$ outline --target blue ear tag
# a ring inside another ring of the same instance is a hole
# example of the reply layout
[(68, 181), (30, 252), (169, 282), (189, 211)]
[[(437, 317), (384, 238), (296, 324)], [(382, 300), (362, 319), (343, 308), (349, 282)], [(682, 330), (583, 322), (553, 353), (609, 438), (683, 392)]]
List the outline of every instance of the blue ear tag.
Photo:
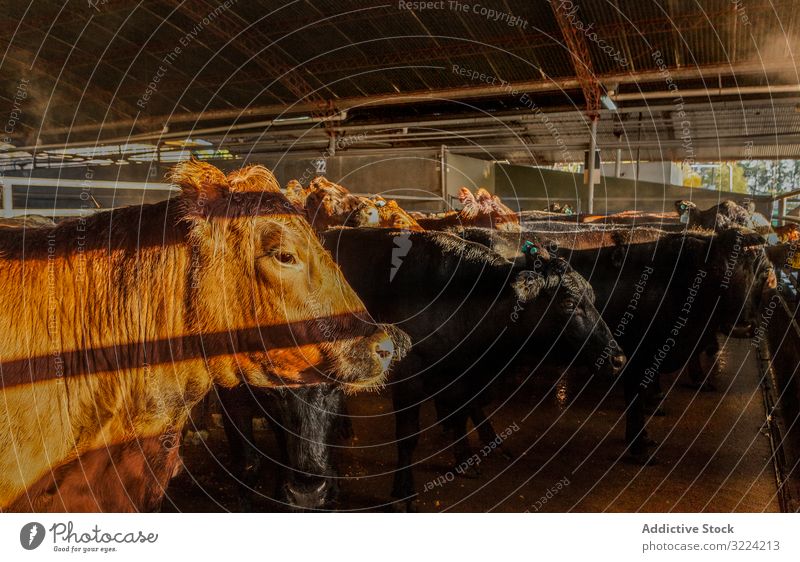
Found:
[(525, 241), (525, 242), (522, 249), (523, 253), (527, 253), (532, 254), (538, 253), (538, 248), (530, 241)]

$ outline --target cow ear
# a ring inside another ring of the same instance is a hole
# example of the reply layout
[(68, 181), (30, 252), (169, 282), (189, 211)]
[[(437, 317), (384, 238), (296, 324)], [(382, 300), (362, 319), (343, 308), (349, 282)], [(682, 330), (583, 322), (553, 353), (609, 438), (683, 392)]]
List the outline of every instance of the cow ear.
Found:
[(287, 184), (285, 190), (286, 197), (293, 203), (302, 208), (305, 204), (306, 194), (302, 186), (299, 181), (292, 179)]
[(168, 174), (169, 181), (178, 186), (181, 190), (182, 197), (186, 200), (197, 203), (218, 199), (230, 190), (228, 180), (224, 173), (213, 165), (193, 159), (177, 164)]
[(271, 171), (265, 167), (260, 165), (253, 165), (231, 172), (227, 177), (228, 183), (232, 192), (267, 192), (280, 193), (280, 187), (275, 177)]
[(543, 262), (548, 261), (550, 257), (546, 249), (537, 241), (525, 240), (520, 248), (524, 256), (528, 267), (536, 270), (541, 268)]
[(525, 270), (518, 273), (515, 279), (511, 284), (520, 302), (529, 302), (536, 298), (539, 294), (543, 285), (543, 278), (532, 271)]

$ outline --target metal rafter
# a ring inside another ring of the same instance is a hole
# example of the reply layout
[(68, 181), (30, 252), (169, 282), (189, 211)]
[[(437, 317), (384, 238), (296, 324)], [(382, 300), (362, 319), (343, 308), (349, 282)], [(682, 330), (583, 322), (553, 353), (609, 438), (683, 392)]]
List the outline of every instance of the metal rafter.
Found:
[(587, 113), (593, 118), (597, 116), (600, 106), (601, 89), (595, 73), (585, 36), (580, 34), (553, 0), (549, 0), (553, 12), (562, 34), (565, 43), (569, 51), (574, 70), (585, 98)]

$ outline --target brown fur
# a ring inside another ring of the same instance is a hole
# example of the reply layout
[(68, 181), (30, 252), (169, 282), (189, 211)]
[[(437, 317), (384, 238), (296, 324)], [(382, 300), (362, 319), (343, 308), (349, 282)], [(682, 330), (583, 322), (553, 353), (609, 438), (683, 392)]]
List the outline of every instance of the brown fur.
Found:
[(379, 222), (378, 227), (398, 229), (413, 231), (423, 231), (423, 229), (419, 224), (412, 216), (399, 206), (395, 200), (386, 200), (380, 196), (376, 196), (367, 201), (378, 209), (379, 216)]
[[(229, 387), (244, 383), (267, 387), (315, 382), (330, 377), (354, 385), (380, 384), (387, 368), (373, 347), (389, 337), (371, 323), (362, 304), (296, 208), (277, 191), (273, 176), (262, 167), (252, 167), (226, 176), (212, 165), (192, 161), (177, 166), (170, 178), (181, 187), (181, 196), (165, 202), (99, 213), (85, 219), (67, 220), (52, 228), (0, 229), (0, 328), (4, 335), (0, 348), (0, 510), (143, 510), (157, 505), (178, 458), (164, 442), (179, 434), (190, 409), (214, 384)], [(292, 255), (296, 263), (280, 263)]]
[(370, 198), (353, 195), (348, 189), (323, 177), (316, 177), (305, 190), (298, 181), (293, 180), (286, 185), (287, 196), (295, 202), (301, 202), (309, 221), (318, 232), (337, 226), (392, 228), (421, 231), (420, 225), (393, 200), (386, 200), (379, 196)]
[(660, 213), (636, 211), (622, 211), (622, 212), (606, 215), (580, 215), (578, 220), (582, 223), (594, 223), (603, 222), (613, 224), (630, 224), (657, 223), (661, 222), (674, 223), (678, 222), (680, 216), (675, 212), (666, 212)]
[(479, 188), (474, 196), (467, 187), (462, 187), (458, 195), (463, 208), (459, 211), (450, 211), (443, 213), (416, 218), (419, 225), (426, 230), (435, 230), (442, 231), (454, 228), (479, 227), (510, 231), (520, 231), (519, 215), (503, 204), (499, 197), (492, 195), (483, 188)]
[(654, 242), (667, 234), (661, 230), (650, 228), (620, 228), (612, 230), (587, 230), (534, 232), (537, 237), (554, 243), (560, 248), (574, 250), (585, 250), (616, 246), (622, 244), (628, 245)]

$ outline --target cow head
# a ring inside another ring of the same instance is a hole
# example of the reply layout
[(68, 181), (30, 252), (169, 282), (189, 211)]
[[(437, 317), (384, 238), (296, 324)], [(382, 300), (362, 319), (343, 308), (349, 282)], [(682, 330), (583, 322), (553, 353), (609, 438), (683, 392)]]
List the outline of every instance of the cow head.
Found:
[(697, 214), (699, 211), (695, 203), (688, 200), (680, 200), (675, 202), (675, 207), (681, 222), (690, 225), (695, 223)]
[(377, 208), (379, 219), (379, 226), (381, 227), (411, 231), (422, 231), (424, 230), (414, 218), (397, 204), (396, 200), (386, 200), (380, 196), (374, 196), (368, 201)]
[(299, 181), (293, 179), (288, 182), (285, 189), (286, 198), (291, 202), (300, 208), (304, 208), (306, 203), (306, 199), (309, 191), (305, 189)]
[(243, 381), (256, 386), (294, 385), (329, 380), (345, 383), (351, 388), (381, 384), (389, 366), (407, 340), (392, 328), (376, 326), (298, 209), (281, 194), (274, 177), (266, 168), (255, 166), (226, 175), (207, 163), (192, 161), (177, 165), (170, 179), (181, 188), (182, 217), (189, 224), (190, 318), (193, 330), (200, 336), (205, 352), (211, 347), (225, 351), (206, 354), (215, 383), (230, 387)]
[(483, 188), (479, 188), (474, 195), (466, 187), (462, 187), (459, 192), (459, 199), (463, 206), (458, 215), (463, 226), (477, 226), (501, 230), (520, 231), (519, 218), (510, 208), (503, 204), (499, 197), (493, 195)]
[(309, 220), (317, 231), (322, 231), (335, 226), (360, 226), (371, 221), (377, 222), (379, 218), (377, 209), (364, 203), (369, 200), (354, 195), (345, 188), (322, 177), (318, 177), (311, 181), (305, 201), (305, 209)]
[[(567, 353), (577, 352), (584, 361), (602, 372), (614, 375), (618, 374), (626, 363), (625, 355), (595, 307), (595, 296), (590, 284), (563, 259), (552, 257), (539, 241), (528, 241), (523, 243), (522, 249), (527, 261), (526, 269), (518, 273), (513, 285), (519, 301), (525, 304), (525, 314), (531, 314), (531, 322), (545, 322), (555, 328), (551, 333), (564, 332), (558, 342), (568, 347)], [(536, 338), (536, 346), (545, 344), (541, 338)], [(542, 330), (546, 335), (549, 330)]]
[(280, 432), (287, 451), (282, 481), (277, 489), (277, 498), (294, 511), (329, 509), (338, 496), (338, 476), (333, 457), (334, 445), (346, 428), (342, 419), (345, 403), (344, 394), (338, 385), (320, 384), (302, 388), (272, 391), (277, 397), (270, 402), (270, 416), (276, 432)]

